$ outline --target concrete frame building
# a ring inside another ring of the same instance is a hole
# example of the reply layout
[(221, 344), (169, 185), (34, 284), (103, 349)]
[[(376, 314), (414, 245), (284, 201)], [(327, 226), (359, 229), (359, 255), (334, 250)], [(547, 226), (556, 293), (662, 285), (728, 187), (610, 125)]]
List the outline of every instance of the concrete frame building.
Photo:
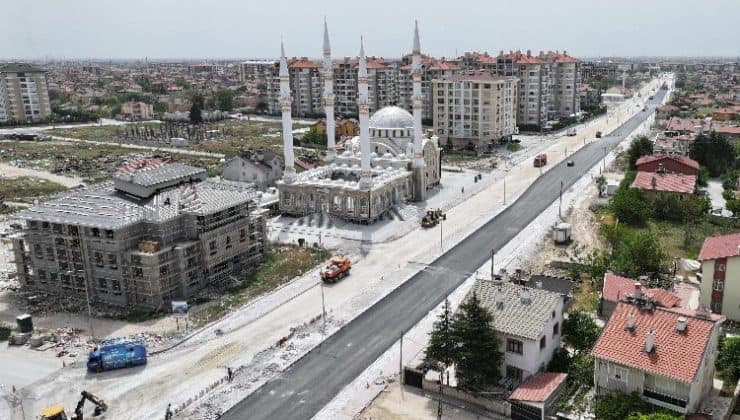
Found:
[(278, 63), (274, 60), (249, 60), (239, 64), (239, 73), (241, 82), (251, 81), (255, 82), (266, 81), (270, 75), (272, 70)]
[[(440, 153), (436, 138), (428, 139), (423, 136), (421, 125), (422, 98), (420, 65), (421, 58), (417, 26), (414, 36), (414, 92), (413, 115), (398, 107), (384, 107), (370, 116), (370, 101), (367, 65), (362, 42), (358, 67), (358, 82), (357, 105), (359, 112), (359, 136), (345, 142), (345, 151), (340, 155), (335, 154), (332, 142), (328, 144), (330, 160), (328, 165), (315, 168), (297, 174), (289, 169), (293, 164), (293, 151), (292, 136), (290, 132), (292, 103), (287, 70), (287, 61), (283, 52), (281, 58), (281, 85), (283, 137), (286, 170), (282, 181), (278, 181), (279, 199), (279, 211), (284, 214), (298, 216), (319, 212), (328, 213), (356, 223), (371, 223), (379, 219), (394, 206), (409, 200), (422, 201), (426, 198), (427, 190), (438, 184), (441, 176)], [(329, 60), (328, 33), (325, 27), (325, 63)], [(326, 87), (324, 104), (328, 107), (331, 102), (331, 87)], [(327, 132), (333, 131), (334, 119), (326, 118)]]
[(51, 115), (51, 109), (46, 76), (46, 72), (38, 67), (25, 63), (6, 63), (0, 65), (0, 122), (12, 122), (25, 123), (45, 120)]
[(120, 168), (112, 182), (64, 194), (20, 212), (17, 217), (25, 222), (24, 231), (12, 238), (19, 281), (24, 289), (84, 299), (88, 296), (91, 302), (122, 307), (157, 309), (174, 299), (188, 298), (210, 285), (225, 283), (261, 262), (265, 256), (266, 232), (264, 211), (257, 207), (255, 190), (240, 183), (206, 181), (206, 170), (182, 164), (142, 158)]
[(492, 141), (502, 139), (510, 139), (512, 135), (517, 133), (516, 118), (518, 94), (518, 79), (514, 77), (499, 76), (484, 72), (468, 73), (433, 80), (434, 134), (439, 137), (441, 145), (450, 145), (456, 149), (465, 148), (472, 144), (476, 149), (484, 148)]

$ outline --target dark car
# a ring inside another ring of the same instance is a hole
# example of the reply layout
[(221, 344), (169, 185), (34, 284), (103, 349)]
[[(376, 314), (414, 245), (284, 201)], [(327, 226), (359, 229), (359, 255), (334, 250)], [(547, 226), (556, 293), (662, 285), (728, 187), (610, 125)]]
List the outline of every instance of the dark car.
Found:
[(572, 160), (570, 160), (566, 162), (567, 166), (571, 167), (574, 166), (574, 161)]
[(602, 133), (601, 131), (597, 131), (595, 134), (596, 139), (597, 138), (601, 138), (602, 137)]

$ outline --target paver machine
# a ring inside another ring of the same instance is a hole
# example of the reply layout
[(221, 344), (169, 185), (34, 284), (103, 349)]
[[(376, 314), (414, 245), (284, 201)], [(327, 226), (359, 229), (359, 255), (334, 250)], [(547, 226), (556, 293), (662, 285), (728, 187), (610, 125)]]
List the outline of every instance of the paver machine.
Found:
[(42, 411), (40, 418), (43, 420), (84, 420), (83, 409), (86, 401), (89, 401), (95, 405), (94, 416), (98, 416), (107, 410), (108, 408), (107, 404), (101, 399), (86, 391), (82, 391), (80, 400), (78, 402), (73, 415), (69, 417), (67, 417), (63, 404), (59, 404), (49, 407)]
[(439, 223), (440, 219), (446, 220), (446, 214), (440, 209), (434, 209), (432, 210), (427, 210), (425, 216), (421, 220), (421, 226), (425, 228), (430, 228), (435, 226)]

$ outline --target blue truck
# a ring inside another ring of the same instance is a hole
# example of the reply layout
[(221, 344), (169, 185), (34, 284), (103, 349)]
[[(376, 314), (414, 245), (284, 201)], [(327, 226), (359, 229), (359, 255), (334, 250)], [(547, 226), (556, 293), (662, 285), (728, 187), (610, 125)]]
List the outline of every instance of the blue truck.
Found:
[(147, 364), (147, 349), (141, 341), (127, 338), (109, 338), (101, 341), (88, 356), (87, 367), (89, 371), (98, 372)]

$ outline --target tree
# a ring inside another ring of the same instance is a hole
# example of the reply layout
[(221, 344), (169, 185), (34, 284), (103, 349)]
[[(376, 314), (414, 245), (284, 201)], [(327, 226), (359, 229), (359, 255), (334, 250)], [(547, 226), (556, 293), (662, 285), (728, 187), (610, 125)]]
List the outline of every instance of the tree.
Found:
[(269, 109), (267, 101), (265, 99), (261, 98), (257, 104), (255, 108), (255, 111), (259, 113), (266, 113)]
[(622, 184), (610, 201), (611, 210), (620, 221), (635, 226), (644, 225), (650, 215), (650, 210), (642, 192), (639, 189), (631, 188)]
[(740, 214), (740, 199), (730, 199), (732, 200), (727, 200), (725, 206), (727, 209), (733, 213), (733, 216), (739, 216)]
[(700, 169), (697, 179), (697, 185), (706, 187), (708, 184), (709, 174), (709, 170), (708, 172), (707, 168), (702, 166)]
[(575, 354), (573, 357), (567, 371), (570, 382), (575, 382), (580, 384), (589, 386), (593, 385), (594, 379), (594, 357), (589, 354)]
[(558, 347), (554, 352), (551, 360), (548, 364), (547, 369), (548, 372), (558, 372), (567, 373), (569, 368), (571, 364), (571, 358), (570, 354), (567, 349), (562, 347)]
[(493, 317), (482, 305), (474, 292), (471, 297), (461, 304), (459, 310), (453, 318), (453, 326), (454, 336), (457, 343), (457, 348), (455, 352), (455, 362), (458, 381), (460, 387), (474, 392), (481, 391), (496, 385), (501, 376), (500, 369), (503, 359), (503, 354), (498, 351), (500, 343), (492, 326)]
[(189, 115), (190, 122), (193, 124), (200, 124), (202, 121), (202, 111), (204, 103), (204, 100), (202, 95), (196, 93), (192, 98), (192, 104)]
[(583, 311), (577, 310), (568, 311), (567, 317), (563, 322), (562, 328), (563, 336), (563, 341), (574, 349), (578, 353), (586, 352), (590, 350), (598, 338), (600, 332), (600, 328), (589, 314)]
[(736, 336), (723, 339), (720, 344), (718, 358), (716, 364), (717, 368), (720, 372), (720, 377), (726, 382), (728, 382), (732, 385), (736, 384), (739, 379), (740, 381), (740, 337)]
[(599, 175), (595, 180), (597, 186), (598, 194), (599, 197), (602, 197), (605, 191), (607, 185), (607, 181), (605, 177), (603, 175)]
[(641, 157), (647, 155), (651, 155), (653, 152), (653, 143), (648, 137), (644, 136), (639, 136), (633, 139), (628, 150), (628, 154), (629, 168), (633, 170), (636, 168), (636, 161)]
[(736, 157), (736, 150), (729, 141), (714, 131), (712, 131), (708, 136), (701, 134), (697, 137), (693, 147), (690, 153), (691, 158), (695, 160), (707, 168), (710, 176), (717, 177), (734, 168)]
[(167, 112), (168, 108), (168, 103), (159, 101), (154, 104), (153, 109), (154, 112), (160, 114)]
[(628, 417), (632, 414), (650, 410), (648, 404), (642, 400), (637, 392), (627, 394), (622, 391), (616, 391), (616, 392), (600, 395), (596, 402), (595, 417), (600, 420), (622, 420)]
[(638, 413), (634, 413), (628, 416), (626, 420), (682, 420), (686, 417), (684, 416), (667, 412), (657, 412), (653, 413), (647, 414)]
[(426, 352), (426, 358), (435, 360), (443, 364), (445, 368), (450, 367), (456, 358), (455, 352), (456, 348), (456, 342), (453, 333), (450, 315), (449, 300), (446, 299), (443, 311), (439, 316), (437, 321), (436, 321), (430, 334), (430, 340)]
[(650, 230), (634, 232), (624, 231), (622, 240), (615, 250), (614, 254), (613, 267), (616, 271), (624, 273), (628, 276), (634, 277), (648, 273), (658, 273), (662, 268), (665, 260), (665, 256), (657, 236)]
[(221, 88), (216, 91), (215, 96), (215, 107), (220, 110), (227, 112), (232, 110), (234, 106), (234, 94), (230, 89)]
[(326, 134), (320, 134), (312, 127), (305, 133), (303, 137), (303, 141), (307, 143), (320, 144), (326, 144), (327, 138)]

